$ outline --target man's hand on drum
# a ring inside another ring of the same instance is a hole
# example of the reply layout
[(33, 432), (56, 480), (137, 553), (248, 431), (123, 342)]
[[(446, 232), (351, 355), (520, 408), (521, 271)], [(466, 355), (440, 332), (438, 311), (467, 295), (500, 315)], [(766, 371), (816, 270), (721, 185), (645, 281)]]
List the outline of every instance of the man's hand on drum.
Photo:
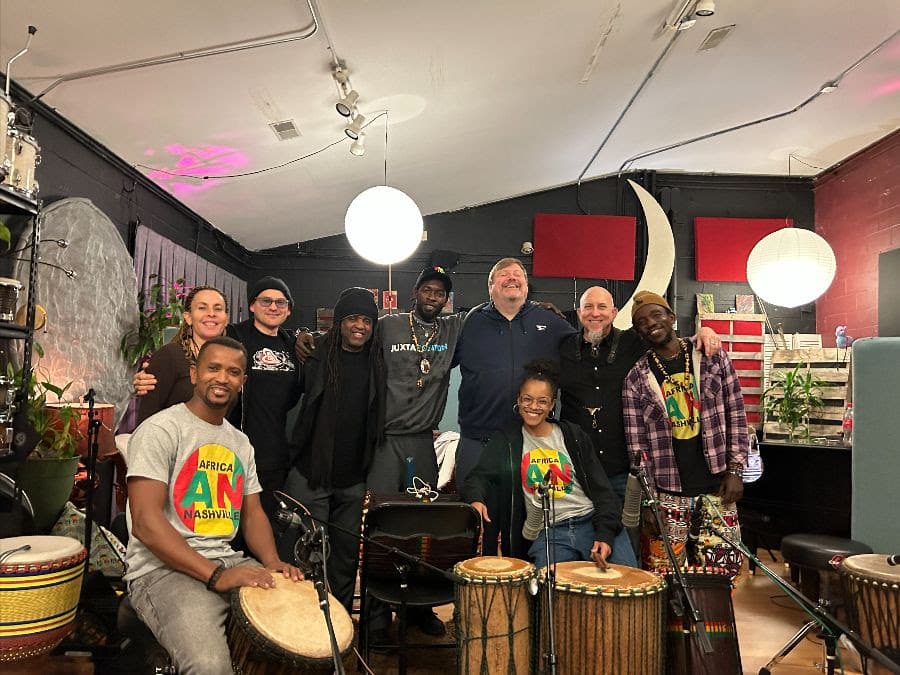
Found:
[(265, 568), (253, 565), (238, 565), (238, 566), (226, 569), (221, 575), (214, 586), (214, 590), (220, 593), (230, 591), (236, 588), (248, 586), (266, 588), (274, 588), (275, 582), (271, 572)]
[(139, 396), (145, 395), (154, 389), (157, 383), (157, 377), (145, 371), (150, 361), (144, 363), (140, 369), (135, 374), (133, 378), (133, 386), (136, 394)]
[(488, 510), (486, 506), (483, 502), (472, 502), (471, 505), (479, 514), (484, 522), (491, 522), (489, 515)]
[(305, 578), (303, 572), (298, 568), (280, 560), (272, 564), (265, 566), (268, 570), (275, 573), (279, 572), (286, 578), (295, 581), (300, 581)]
[(612, 552), (611, 546), (605, 542), (599, 541), (594, 541), (591, 551), (591, 558), (600, 569), (606, 570), (608, 566), (606, 560)]

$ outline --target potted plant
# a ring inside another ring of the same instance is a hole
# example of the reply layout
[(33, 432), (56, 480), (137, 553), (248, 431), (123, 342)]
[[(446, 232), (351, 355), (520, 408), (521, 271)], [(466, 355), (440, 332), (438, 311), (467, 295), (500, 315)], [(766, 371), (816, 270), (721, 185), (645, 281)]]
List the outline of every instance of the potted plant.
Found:
[(786, 428), (791, 442), (795, 440), (798, 429), (803, 430), (803, 439), (808, 442), (810, 437), (809, 420), (811, 413), (823, 406), (821, 395), (822, 382), (812, 374), (808, 364), (799, 363), (791, 370), (774, 371), (771, 385), (763, 392), (763, 404), (767, 418), (774, 418), (782, 428)]
[[(169, 289), (164, 289), (161, 283), (154, 283), (147, 292), (141, 291), (138, 296), (138, 304), (141, 309), (138, 328), (125, 334), (120, 343), (120, 352), (128, 363), (139, 367), (145, 359), (164, 345), (166, 328), (179, 326), (184, 312), (184, 300), (190, 288), (186, 286), (184, 278), (178, 278)], [(155, 279), (158, 275), (151, 275), (150, 279)]]
[[(25, 386), (26, 418), (37, 441), (33, 450), (19, 468), (16, 482), (28, 495), (33, 507), (35, 527), (38, 532), (48, 532), (55, 522), (70, 496), (80, 457), (76, 451), (83, 436), (79, 426), (80, 414), (78, 409), (64, 402), (63, 397), (71, 383), (61, 387), (55, 385), (45, 377), (41, 378), (35, 368)], [(21, 372), (10, 374), (20, 387), (23, 377)]]

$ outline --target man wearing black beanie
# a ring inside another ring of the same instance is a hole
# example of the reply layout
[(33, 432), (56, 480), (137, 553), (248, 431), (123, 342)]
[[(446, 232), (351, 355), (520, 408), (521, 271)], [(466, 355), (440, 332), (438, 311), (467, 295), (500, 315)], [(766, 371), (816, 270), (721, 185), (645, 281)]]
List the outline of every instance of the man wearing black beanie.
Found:
[(315, 350), (303, 364), (300, 377), (304, 397), (290, 444), (291, 466), (284, 490), (308, 508), (313, 518), (337, 525), (327, 530), (332, 551), (328, 561), (328, 580), (332, 593), (350, 612), (356, 576), (359, 540), (344, 531), (359, 532), (365, 489), (365, 479), (381, 424), (379, 411), (378, 394), (383, 377), (380, 358), (370, 347), (378, 312), (372, 292), (364, 288), (352, 287), (342, 291), (335, 306), (333, 324), (326, 334), (315, 339)]

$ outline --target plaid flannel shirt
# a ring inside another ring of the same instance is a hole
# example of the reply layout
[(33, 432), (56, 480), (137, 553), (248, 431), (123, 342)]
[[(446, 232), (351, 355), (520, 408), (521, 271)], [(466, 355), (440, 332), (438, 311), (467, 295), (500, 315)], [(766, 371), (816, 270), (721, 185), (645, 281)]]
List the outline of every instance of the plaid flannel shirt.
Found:
[[(732, 462), (745, 465), (749, 443), (748, 430), (741, 390), (737, 375), (725, 351), (721, 350), (713, 357), (705, 357), (695, 348), (692, 355), (694, 377), (699, 381), (700, 411), (702, 446), (711, 474), (722, 474)], [(626, 377), (623, 388), (623, 406), (625, 433), (632, 465), (643, 464), (649, 480), (661, 489), (672, 492), (681, 492), (681, 483), (672, 444), (673, 429), (667, 413), (661, 388), (649, 365), (649, 357), (646, 355), (639, 360)]]

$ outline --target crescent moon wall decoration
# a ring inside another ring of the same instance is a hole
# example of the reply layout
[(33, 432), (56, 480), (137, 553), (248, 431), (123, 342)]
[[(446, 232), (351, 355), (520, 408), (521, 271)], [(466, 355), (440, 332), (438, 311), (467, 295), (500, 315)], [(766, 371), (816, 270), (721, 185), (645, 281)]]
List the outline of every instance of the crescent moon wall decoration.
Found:
[[(631, 179), (627, 180), (637, 196), (644, 214), (648, 232), (648, 254), (642, 274), (635, 288), (635, 292), (642, 290), (649, 290), (664, 296), (669, 285), (674, 271), (675, 251), (674, 237), (671, 226), (665, 213), (660, 205), (648, 191)], [(620, 309), (613, 323), (617, 328), (624, 329), (631, 327), (631, 309), (633, 302), (634, 293)]]

